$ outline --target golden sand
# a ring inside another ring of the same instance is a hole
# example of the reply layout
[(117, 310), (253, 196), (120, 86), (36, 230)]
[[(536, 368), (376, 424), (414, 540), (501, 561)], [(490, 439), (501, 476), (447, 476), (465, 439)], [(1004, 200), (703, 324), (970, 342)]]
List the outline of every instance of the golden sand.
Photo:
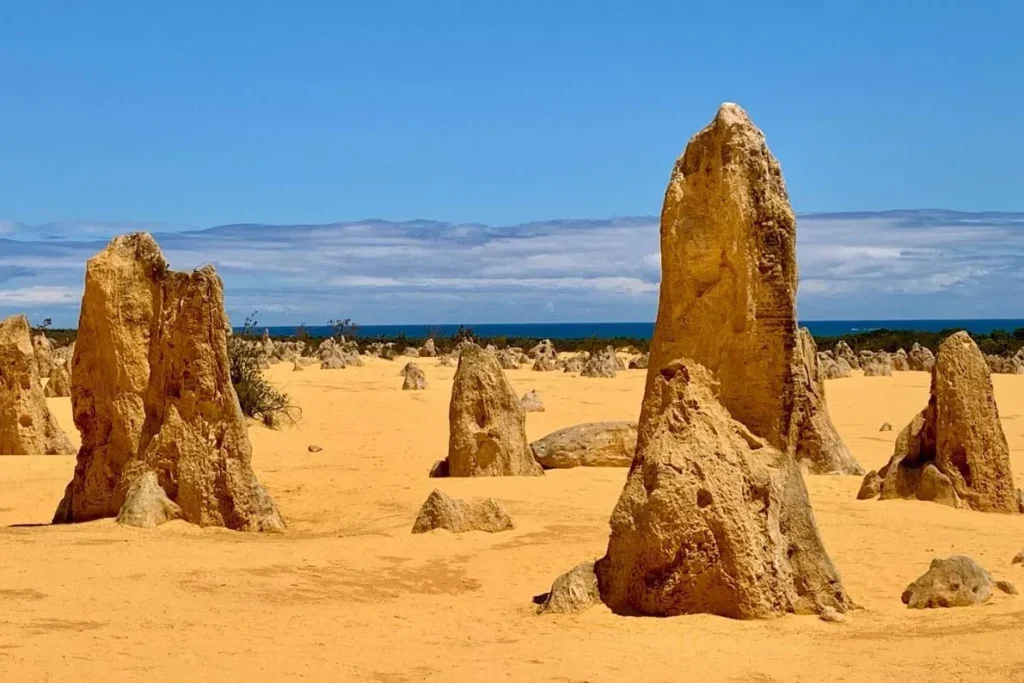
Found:
[[(604, 553), (609, 516), (626, 476), (625, 469), (579, 469), (547, 472), (546, 477), (430, 480), (426, 475), (433, 462), (446, 456), (448, 400), (454, 368), (437, 367), (433, 358), (420, 361), (431, 385), (425, 392), (402, 392), (399, 363), (371, 359), (365, 368), (292, 372), (290, 363), (274, 366), (269, 373), (304, 410), (300, 426), (275, 432), (254, 423), (250, 428), (256, 473), (275, 498), (290, 527), (283, 535), (254, 535), (173, 522), (152, 531), (120, 527), (111, 520), (61, 527), (46, 526), (73, 470), (73, 457), (0, 457), (0, 681), (517, 680), (877, 681), (1024, 680), (1024, 598), (998, 594), (985, 606), (944, 610), (907, 610), (899, 594), (937, 556), (967, 553), (998, 577), (1013, 580), (1024, 590), (1024, 568), (1009, 563), (1024, 546), (1024, 517), (967, 512), (917, 501), (856, 501), (859, 477), (806, 477), (823, 539), (859, 609), (842, 624), (827, 624), (810, 615), (744, 623), (705, 615), (661, 619), (619, 617), (600, 605), (579, 616), (535, 616), (531, 598), (547, 590), (557, 574)], [(829, 409), (842, 436), (866, 469), (887, 462), (897, 433), (928, 399), (926, 373), (828, 381)], [(646, 371), (624, 371), (615, 379), (590, 379), (524, 369), (507, 373), (518, 393), (537, 388), (548, 410), (527, 417), (530, 440), (581, 421), (637, 419)], [(493, 496), (504, 504), (518, 524), (516, 530), (499, 534), (409, 533), (419, 507), (435, 486), (457, 497)], [(1019, 488), (1024, 482), (1024, 376), (994, 376), (994, 383)], [(76, 440), (68, 399), (48, 399), (62, 424)]]

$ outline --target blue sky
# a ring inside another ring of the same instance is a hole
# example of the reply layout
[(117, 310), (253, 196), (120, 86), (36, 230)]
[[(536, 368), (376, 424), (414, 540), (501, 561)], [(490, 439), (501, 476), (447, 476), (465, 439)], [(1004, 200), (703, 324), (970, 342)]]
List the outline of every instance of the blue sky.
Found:
[[(657, 215), (672, 161), (723, 100), (739, 101), (763, 129), (783, 166), (794, 207), (801, 214), (931, 207), (968, 211), (1024, 211), (1024, 137), (1018, 134), (1024, 103), (1024, 56), (1019, 37), (1024, 9), (1012, 2), (687, 3), (224, 2), (5, 3), (0, 40), (0, 238), (16, 236), (18, 248), (0, 242), (0, 314), (16, 307), (72, 322), (82, 263), (72, 264), (109, 232), (140, 227), (173, 234), (227, 224), (299, 225), (425, 219), (441, 222), (429, 237), (406, 225), (402, 237), (362, 223), (369, 236), (351, 237), (352, 227), (332, 229), (365, 260), (341, 255), (296, 279), (266, 267), (263, 277), (234, 271), (228, 242), (188, 232), (167, 248), (176, 268), (219, 261), (228, 287), (229, 309), (262, 308), (264, 322), (315, 321), (318, 296), (337, 301), (322, 318), (351, 315), (367, 323), (514, 320), (652, 318), (654, 296), (648, 287), (614, 280), (636, 276), (647, 285), (657, 235), (636, 221), (625, 228), (610, 217)], [(867, 233), (843, 232), (858, 221), (801, 221), (801, 301), (803, 317), (939, 317), (1024, 316), (1019, 297), (991, 296), (1016, 282), (1002, 259), (1020, 258), (1020, 224), (973, 222), (884, 230), (891, 218), (874, 221)], [(491, 257), (501, 258), (500, 278), (534, 282), (523, 287), (401, 276), (457, 266), (460, 256), (443, 249), (466, 224), (497, 226), (505, 235), (476, 234), (463, 276)], [(238, 245), (272, 236), (280, 261), (308, 262), (322, 239), (293, 228), (259, 228)], [(890, 281), (877, 297), (854, 287), (869, 272)], [(593, 219), (592, 233), (569, 229), (555, 219)], [(542, 222), (551, 233), (542, 239), (518, 225)], [(43, 239), (57, 230), (78, 247)], [(925, 259), (919, 253), (929, 242), (944, 245)], [(380, 239), (382, 245), (350, 245), (351, 240)], [(857, 276), (825, 266), (839, 260)], [(526, 251), (499, 251), (512, 242)]]

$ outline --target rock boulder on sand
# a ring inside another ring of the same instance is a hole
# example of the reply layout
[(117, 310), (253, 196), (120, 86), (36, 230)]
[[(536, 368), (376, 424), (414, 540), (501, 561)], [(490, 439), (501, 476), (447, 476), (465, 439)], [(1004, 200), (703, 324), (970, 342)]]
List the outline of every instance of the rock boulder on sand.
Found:
[(531, 348), (527, 353), (530, 358), (535, 360), (541, 358), (548, 358), (552, 360), (557, 360), (558, 354), (553, 344), (550, 340), (546, 339), (540, 342)]
[(508, 348), (499, 350), (495, 354), (502, 369), (507, 370), (514, 369), (518, 369), (522, 366), (520, 360), (521, 355), (518, 351)]
[(614, 378), (619, 367), (620, 362), (612, 346), (607, 346), (604, 350), (590, 354), (590, 355), (579, 374), (584, 377), (603, 378)]
[(649, 369), (649, 354), (644, 353), (636, 356), (631, 359), (628, 364), (628, 369)]
[(828, 605), (843, 613), (851, 606), (842, 583), (821, 542), (800, 471), (791, 456), (769, 446), (734, 419), (716, 399), (711, 372), (690, 360), (680, 360), (659, 371), (649, 382), (644, 401), (635, 460), (611, 519), (611, 535), (606, 556), (596, 564), (602, 599), (616, 613), (667, 616), (690, 613), (707, 613), (736, 618), (761, 618), (787, 612), (819, 613)]
[(520, 402), (525, 412), (545, 412), (545, 407), (539, 393), (535, 390), (531, 390), (522, 396)]
[(739, 106), (723, 103), (712, 123), (691, 139), (682, 157), (676, 162), (665, 196), (661, 222), (662, 279), (657, 322), (651, 349), (648, 386), (661, 368), (676, 359), (688, 358), (710, 369), (720, 384), (720, 400), (733, 417), (778, 450), (793, 454), (813, 471), (863, 471), (859, 468), (834, 470), (835, 464), (851, 462), (847, 451), (825, 454), (820, 449), (841, 446), (843, 442), (827, 419), (811, 419), (826, 412), (824, 398), (806, 378), (815, 360), (800, 358), (806, 345), (800, 342), (796, 320), (797, 263), (796, 258), (796, 223), (780, 167), (768, 148), (763, 134)]
[(514, 522), (499, 503), (492, 499), (464, 501), (453, 498), (442, 491), (435, 489), (428, 497), (422, 506), (412, 529), (412, 533), (422, 533), (435, 529), (445, 529), (454, 533), (462, 533), (470, 531), (483, 531), (493, 533), (514, 529)]
[(1007, 442), (1000, 423), (987, 363), (976, 344), (966, 332), (958, 332), (943, 341), (934, 364), (928, 405), (898, 435), (892, 458), (878, 473), (882, 481), (880, 495), (881, 499), (916, 498), (979, 511), (1013, 513), (1019, 512), (1018, 495), (1014, 487)]
[(600, 602), (601, 598), (593, 562), (585, 562), (556, 578), (549, 593), (544, 594), (538, 614), (573, 614), (581, 612)]
[(935, 364), (935, 357), (931, 351), (926, 347), (922, 347), (919, 343), (915, 342), (908, 356), (908, 366), (910, 370), (930, 372)]
[(404, 378), (402, 390), (425, 390), (427, 387), (427, 382), (425, 374), (421, 368), (414, 362), (408, 362), (400, 373)]
[(14, 315), (0, 322), (0, 455), (66, 455), (74, 452), (70, 441), (49, 410), (41, 384), (28, 319), (23, 315)]
[(125, 524), (154, 524), (176, 515), (193, 524), (255, 531), (283, 529), (284, 524), (272, 499), (258, 482), (251, 468), (251, 450), (244, 421), (230, 377), (227, 347), (228, 321), (223, 311), (223, 284), (211, 266), (188, 273), (170, 271), (153, 237), (140, 233), (117, 237), (101, 252), (88, 261), (72, 373), (73, 418), (83, 437), (74, 473), (54, 517), (54, 523), (70, 523), (117, 516)]
[(901, 597), (903, 603), (913, 609), (960, 607), (970, 606), (986, 602), (991, 598), (995, 584), (990, 573), (968, 556), (959, 555), (944, 559), (934, 558), (927, 572), (909, 585), (904, 591)]
[(637, 437), (637, 423), (625, 422), (604, 422), (580, 424), (558, 430), (530, 444), (535, 460), (546, 469), (557, 469), (577, 467), (629, 467), (633, 460)]
[(901, 372), (908, 371), (910, 370), (908, 357), (907, 353), (904, 349), (900, 348), (895, 353), (890, 356), (893, 370)]
[(847, 378), (852, 375), (852, 369), (846, 360), (841, 358), (837, 360), (819, 355), (819, 360), (821, 363), (821, 372), (824, 379), (836, 379)]
[(839, 341), (834, 348), (833, 355), (836, 360), (844, 360), (853, 369), (859, 369), (859, 361), (857, 356), (845, 341)]
[(473, 476), (497, 476), (540, 475), (544, 472), (534, 459), (527, 443), (525, 432), (525, 414), (518, 397), (505, 377), (494, 355), (474, 344), (467, 344), (462, 349), (453, 382), (449, 413), (449, 450), (445, 463), (437, 473), (446, 468), (448, 476), (458, 477)]
[(865, 377), (880, 376), (891, 376), (893, 371), (893, 366), (889, 354), (885, 352), (880, 352), (861, 359), (861, 366)]
[(420, 357), (434, 357), (437, 355), (435, 343), (434, 339), (431, 338), (426, 340), (423, 347), (421, 348), (419, 353)]
[(546, 355), (539, 355), (536, 359), (532, 367), (533, 371), (555, 371), (557, 368), (556, 363), (556, 359)]

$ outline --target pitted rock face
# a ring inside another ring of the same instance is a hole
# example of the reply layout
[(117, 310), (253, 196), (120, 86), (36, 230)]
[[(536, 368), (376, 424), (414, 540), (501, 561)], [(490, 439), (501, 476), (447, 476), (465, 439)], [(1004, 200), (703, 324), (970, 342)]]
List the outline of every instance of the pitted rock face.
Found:
[(38, 372), (38, 364), (30, 332), (29, 322), (24, 315), (15, 315), (0, 322), (0, 455), (66, 455), (74, 452), (71, 442), (62, 430), (48, 408)]
[[(661, 252), (662, 274), (658, 315), (651, 351), (648, 385), (656, 378), (659, 370), (678, 358), (688, 358), (710, 369), (720, 384), (720, 400), (732, 416), (777, 449), (790, 453), (808, 450), (799, 446), (803, 440), (841, 451), (816, 455), (828, 470), (833, 464), (852, 460), (829, 421), (808, 419), (821, 411), (802, 410), (801, 405), (813, 404), (825, 409), (824, 396), (807, 396), (815, 391), (805, 374), (813, 359), (804, 361), (796, 321), (797, 264), (796, 259), (796, 224), (779, 164), (768, 149), (765, 136), (738, 105), (723, 103), (714, 120), (691, 139), (675, 166), (666, 192), (661, 219)], [(858, 468), (837, 471), (862, 471)]]
[(710, 372), (690, 360), (679, 360), (660, 371), (647, 386), (635, 457), (626, 484), (612, 515), (608, 551), (596, 566), (603, 601), (617, 613), (667, 616), (690, 613), (707, 613), (736, 618), (758, 618), (786, 612), (819, 613), (827, 606), (844, 613), (850, 605), (839, 575), (823, 548), (800, 472), (790, 455), (779, 452), (754, 435), (717, 401)]
[(453, 383), (449, 414), (449, 447), (446, 467), (448, 476), (496, 476), (541, 475), (543, 471), (533, 458), (525, 436), (525, 413), (518, 397), (507, 380), (494, 355), (472, 343), (462, 347)]
[(976, 344), (966, 332), (958, 332), (944, 341), (934, 362), (929, 403), (898, 435), (892, 458), (878, 473), (881, 478), (880, 499), (915, 498), (986, 512), (1018, 513), (1020, 509), (1010, 464), (1009, 449), (999, 418), (987, 364)]
[(837, 572), (823, 547), (796, 458), (802, 443), (830, 449), (825, 407), (815, 349), (801, 340), (795, 320), (796, 267), (794, 218), (778, 164), (769, 152), (763, 136), (739, 106), (724, 103), (712, 123), (693, 138), (674, 169), (665, 198), (661, 226), (662, 285), (635, 455), (626, 483), (611, 517), (611, 533), (606, 555), (595, 565), (602, 599), (615, 612), (666, 616), (702, 612), (737, 618), (765, 617), (786, 612), (821, 613), (827, 606), (844, 613), (851, 604)]
[(960, 555), (944, 559), (937, 558), (932, 561), (928, 571), (908, 586), (902, 594), (902, 602), (910, 608), (920, 609), (934, 608), (964, 607), (986, 602), (992, 597), (994, 583), (990, 573), (969, 557)]
[(188, 273), (170, 272), (155, 241), (149, 234), (120, 235), (88, 262), (72, 374), (72, 407), (82, 440), (74, 475), (56, 512), (54, 523), (67, 523), (119, 516), (122, 523), (156, 523), (177, 516), (195, 524), (258, 531), (284, 528), (275, 504), (257, 481), (251, 469), (251, 450), (244, 420), (230, 378), (227, 349), (228, 322), (224, 313), (222, 283), (211, 266)]

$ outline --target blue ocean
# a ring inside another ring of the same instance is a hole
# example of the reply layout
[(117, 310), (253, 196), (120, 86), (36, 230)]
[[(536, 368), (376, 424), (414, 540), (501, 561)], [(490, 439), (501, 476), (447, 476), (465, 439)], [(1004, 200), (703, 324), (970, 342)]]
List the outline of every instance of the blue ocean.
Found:
[[(650, 339), (653, 332), (654, 322), (599, 322), (595, 323), (543, 323), (467, 324), (479, 338), (496, 337), (518, 337), (559, 339), (626, 338)], [(962, 329), (977, 334), (987, 334), (995, 330), (1011, 331), (1024, 327), (1024, 319), (990, 319), (948, 320), (884, 320), (800, 321), (817, 337), (829, 337), (885, 329), (937, 332), (946, 329)], [(357, 333), (361, 338), (394, 337), (403, 334), (410, 338), (449, 336), (459, 330), (460, 324), (439, 324), (433, 325), (412, 324), (408, 325), (360, 325)], [(293, 336), (297, 328), (293, 326), (272, 326), (268, 328), (273, 336)], [(327, 336), (332, 333), (329, 326), (307, 326), (306, 331), (313, 336)]]

